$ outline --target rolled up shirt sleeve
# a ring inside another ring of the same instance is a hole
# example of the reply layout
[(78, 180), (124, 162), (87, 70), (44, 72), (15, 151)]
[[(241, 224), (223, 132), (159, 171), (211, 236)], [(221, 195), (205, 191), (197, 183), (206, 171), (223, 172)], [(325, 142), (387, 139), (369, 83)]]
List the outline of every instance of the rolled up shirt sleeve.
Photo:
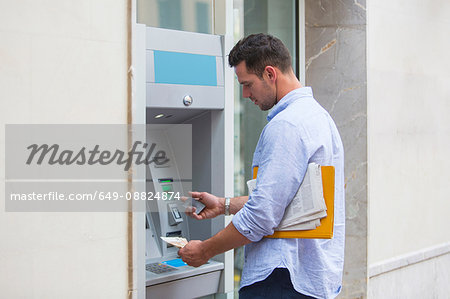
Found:
[(256, 187), (246, 203), (241, 210), (236, 213), (232, 220), (233, 224), (239, 232), (253, 242), (257, 242), (267, 235), (271, 235), (282, 219), (286, 208), (292, 200), (302, 181), (307, 169), (309, 155), (306, 146), (305, 138), (310, 138), (306, 134), (302, 134), (303, 130), (287, 121), (274, 119), (268, 123), (261, 134), (260, 139), (256, 148), (253, 161), (253, 166), (258, 166), (258, 171)]

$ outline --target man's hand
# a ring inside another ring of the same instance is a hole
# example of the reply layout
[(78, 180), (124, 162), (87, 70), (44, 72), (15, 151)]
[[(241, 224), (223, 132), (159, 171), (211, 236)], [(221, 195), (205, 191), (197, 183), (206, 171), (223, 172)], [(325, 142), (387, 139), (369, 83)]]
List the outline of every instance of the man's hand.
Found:
[(211, 238), (204, 241), (200, 241), (196, 240), (188, 242), (183, 248), (178, 251), (179, 256), (189, 265), (196, 267), (203, 265), (212, 257), (231, 249), (251, 243), (251, 241), (241, 234), (234, 226), (232, 221), (227, 227)]
[[(195, 213), (195, 208), (186, 208), (186, 214), (198, 220), (207, 219), (213, 218), (219, 215), (224, 214), (224, 198), (220, 198), (206, 192), (190, 192), (191, 197), (205, 205), (205, 207), (200, 214)], [(184, 197), (182, 200), (186, 200)]]
[(191, 266), (198, 267), (204, 264), (208, 261), (210, 257), (207, 253), (205, 249), (204, 242), (198, 240), (195, 240), (188, 242), (188, 244), (178, 251), (178, 254), (182, 259), (186, 263)]

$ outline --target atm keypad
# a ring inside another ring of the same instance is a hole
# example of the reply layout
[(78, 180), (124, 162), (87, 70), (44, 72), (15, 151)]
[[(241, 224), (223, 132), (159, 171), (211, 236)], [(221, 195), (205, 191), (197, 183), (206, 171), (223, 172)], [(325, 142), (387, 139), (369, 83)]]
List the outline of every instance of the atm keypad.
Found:
[(146, 270), (153, 273), (158, 274), (159, 274), (176, 270), (179, 270), (177, 269), (164, 264), (158, 263), (152, 263), (146, 265)]

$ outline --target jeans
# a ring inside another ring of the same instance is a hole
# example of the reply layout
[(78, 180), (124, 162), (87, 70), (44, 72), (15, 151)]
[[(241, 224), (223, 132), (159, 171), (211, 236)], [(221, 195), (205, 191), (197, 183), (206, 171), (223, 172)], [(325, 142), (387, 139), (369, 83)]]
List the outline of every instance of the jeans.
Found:
[(315, 298), (307, 296), (300, 293), (295, 290), (290, 279), (290, 275), (289, 271), (285, 268), (276, 268), (265, 280), (257, 282), (251, 285), (243, 287), (239, 291), (239, 299), (248, 299), (269, 298), (286, 299), (290, 298), (305, 299)]

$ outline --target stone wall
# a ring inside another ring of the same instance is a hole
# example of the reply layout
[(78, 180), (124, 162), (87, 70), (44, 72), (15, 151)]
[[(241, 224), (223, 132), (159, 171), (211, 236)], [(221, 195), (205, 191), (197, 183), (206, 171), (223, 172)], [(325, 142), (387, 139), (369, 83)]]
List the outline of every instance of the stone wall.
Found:
[(336, 122), (342, 138), (345, 150), (346, 216), (346, 242), (343, 287), (340, 298), (365, 298), (367, 293), (367, 113), (366, 16), (365, 0), (343, 0), (339, 1), (331, 0), (305, 0), (306, 34), (306, 85), (313, 88), (314, 96), (331, 115)]

